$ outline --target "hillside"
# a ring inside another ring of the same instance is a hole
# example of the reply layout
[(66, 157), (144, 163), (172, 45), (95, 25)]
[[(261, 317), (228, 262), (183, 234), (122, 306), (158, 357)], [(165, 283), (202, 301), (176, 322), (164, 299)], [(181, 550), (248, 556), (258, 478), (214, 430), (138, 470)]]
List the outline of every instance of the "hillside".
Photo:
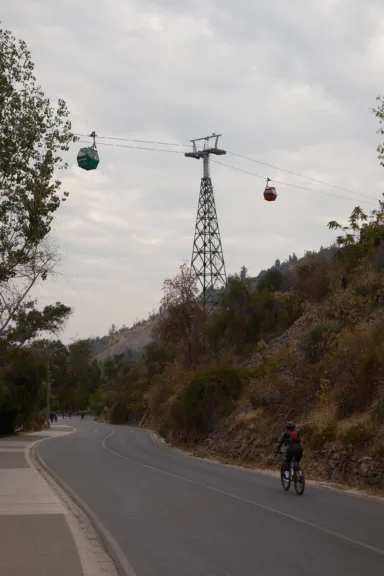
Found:
[(156, 323), (156, 320), (148, 320), (141, 325), (133, 328), (121, 331), (109, 338), (108, 345), (104, 350), (95, 355), (96, 360), (102, 363), (108, 358), (121, 354), (124, 354), (129, 351), (135, 356), (141, 353), (150, 342), (153, 328)]

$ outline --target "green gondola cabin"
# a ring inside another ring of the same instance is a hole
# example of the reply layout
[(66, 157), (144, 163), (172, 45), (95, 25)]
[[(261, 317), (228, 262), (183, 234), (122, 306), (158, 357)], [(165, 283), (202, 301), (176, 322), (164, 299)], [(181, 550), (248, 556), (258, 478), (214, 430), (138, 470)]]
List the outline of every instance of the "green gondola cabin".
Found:
[(96, 134), (94, 130), (90, 135), (93, 139), (93, 144), (89, 147), (81, 148), (77, 156), (77, 162), (79, 167), (88, 171), (96, 169), (99, 163), (99, 156), (96, 147)]
[(92, 147), (86, 148), (81, 148), (77, 156), (77, 162), (79, 167), (88, 171), (96, 169), (99, 163), (99, 158), (98, 153), (96, 149)]

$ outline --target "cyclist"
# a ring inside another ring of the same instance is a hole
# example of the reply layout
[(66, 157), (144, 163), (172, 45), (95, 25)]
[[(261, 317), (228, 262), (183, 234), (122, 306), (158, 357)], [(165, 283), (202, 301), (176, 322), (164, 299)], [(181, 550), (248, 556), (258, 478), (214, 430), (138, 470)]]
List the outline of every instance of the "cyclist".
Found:
[(278, 453), (284, 444), (287, 448), (285, 456), (285, 476), (289, 478), (290, 463), (294, 457), (299, 464), (303, 454), (303, 448), (301, 442), (300, 434), (296, 427), (295, 422), (286, 422), (286, 431), (282, 435), (278, 443), (276, 449)]

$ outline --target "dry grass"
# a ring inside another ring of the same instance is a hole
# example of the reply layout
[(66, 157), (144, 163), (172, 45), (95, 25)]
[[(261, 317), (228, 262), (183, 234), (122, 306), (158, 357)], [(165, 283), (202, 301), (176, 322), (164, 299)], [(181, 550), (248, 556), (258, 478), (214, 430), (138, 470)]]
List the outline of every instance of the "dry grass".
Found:
[(247, 426), (251, 423), (257, 422), (261, 420), (263, 418), (264, 414), (263, 410), (260, 408), (256, 409), (245, 412), (241, 412), (236, 415), (236, 423), (238, 424)]
[(333, 404), (329, 404), (331, 405), (320, 407), (318, 406), (309, 413), (307, 417), (303, 421), (304, 426), (308, 425), (312, 427), (317, 429), (326, 428), (333, 425), (337, 423), (337, 407)]
[(359, 447), (370, 443), (375, 434), (375, 428), (369, 413), (363, 413), (359, 414), (355, 414), (350, 418), (337, 422), (337, 439), (341, 441), (345, 445), (351, 444), (356, 447)]

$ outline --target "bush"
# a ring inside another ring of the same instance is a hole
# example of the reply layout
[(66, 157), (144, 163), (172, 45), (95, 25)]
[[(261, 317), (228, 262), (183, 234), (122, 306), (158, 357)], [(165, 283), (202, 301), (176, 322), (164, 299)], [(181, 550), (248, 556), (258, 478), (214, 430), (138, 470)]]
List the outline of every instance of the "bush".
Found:
[(178, 390), (182, 389), (190, 380), (192, 373), (183, 369), (177, 363), (167, 363), (162, 373), (155, 376), (152, 380), (152, 384), (146, 395), (146, 401), (151, 415), (156, 423), (160, 423), (164, 424), (168, 418), (169, 404), (172, 398), (176, 395)]
[(304, 442), (311, 448), (314, 450), (321, 450), (326, 443), (336, 440), (336, 422), (328, 422), (323, 426), (313, 426), (313, 427), (309, 424), (303, 427), (301, 430)]
[(236, 401), (242, 392), (245, 380), (246, 372), (232, 367), (220, 366), (196, 373), (184, 388), (172, 406), (169, 425), (178, 436), (185, 440), (205, 435), (211, 432), (220, 418), (228, 415), (233, 411)]
[(343, 427), (340, 431), (338, 435), (339, 440), (346, 446), (350, 444), (357, 447), (367, 443), (373, 438), (373, 429), (370, 422), (369, 424), (365, 419), (359, 422), (353, 422), (349, 423)]
[(310, 362), (319, 362), (326, 348), (327, 337), (331, 332), (335, 332), (337, 328), (335, 325), (328, 323), (318, 322), (313, 324), (303, 339), (301, 345), (304, 352), (307, 358)]

